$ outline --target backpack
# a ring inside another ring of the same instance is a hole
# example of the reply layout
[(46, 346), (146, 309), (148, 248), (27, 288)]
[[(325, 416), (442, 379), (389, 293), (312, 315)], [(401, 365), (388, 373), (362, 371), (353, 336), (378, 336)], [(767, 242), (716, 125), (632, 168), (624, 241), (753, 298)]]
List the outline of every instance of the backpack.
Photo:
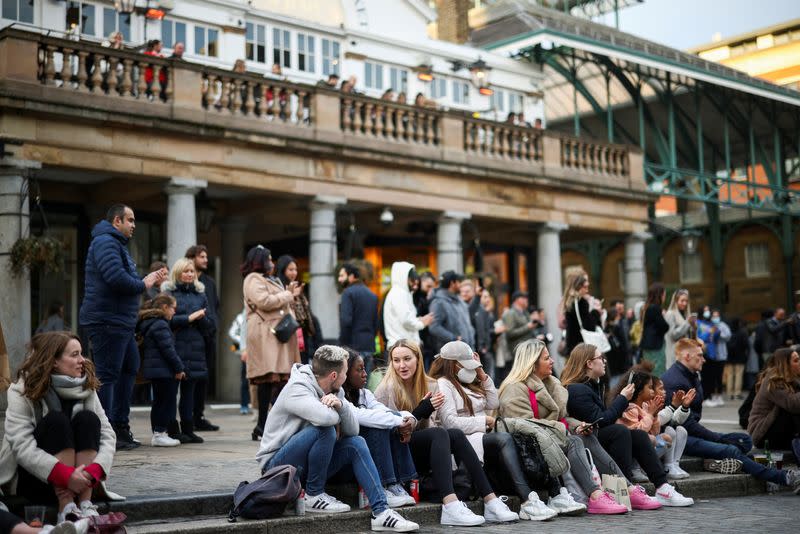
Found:
[(290, 465), (278, 465), (265, 472), (262, 477), (252, 483), (245, 481), (241, 482), (234, 493), (232, 506), (229, 512), (228, 521), (235, 522), (239, 516), (248, 519), (267, 519), (277, 517), (283, 514), (288, 504), (297, 500), (302, 490), (296, 468)]

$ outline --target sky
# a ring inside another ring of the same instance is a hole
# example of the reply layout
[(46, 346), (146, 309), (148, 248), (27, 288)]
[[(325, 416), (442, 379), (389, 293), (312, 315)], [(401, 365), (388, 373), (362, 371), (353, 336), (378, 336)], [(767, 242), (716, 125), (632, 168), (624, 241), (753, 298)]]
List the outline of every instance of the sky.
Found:
[[(714, 34), (719, 32), (723, 39), (800, 17), (800, 0), (644, 0), (644, 3), (620, 10), (620, 30), (679, 49), (685, 49), (711, 42)], [(605, 24), (614, 25), (613, 13), (606, 16)]]

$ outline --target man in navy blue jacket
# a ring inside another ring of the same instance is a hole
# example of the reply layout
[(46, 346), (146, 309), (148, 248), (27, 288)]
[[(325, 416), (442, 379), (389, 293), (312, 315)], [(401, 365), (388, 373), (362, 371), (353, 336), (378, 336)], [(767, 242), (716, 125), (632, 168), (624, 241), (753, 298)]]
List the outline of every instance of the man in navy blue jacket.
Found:
[(340, 313), (340, 331), (339, 344), (350, 348), (360, 353), (364, 361), (366, 373), (370, 372), (374, 366), (373, 361), (375, 350), (375, 338), (378, 328), (378, 297), (362, 283), (359, 268), (352, 264), (346, 262), (340, 269), (338, 280), (345, 289), (341, 296)]
[(666, 392), (665, 405), (669, 405), (674, 394), (678, 391), (688, 392), (691, 388), (696, 390), (696, 397), (690, 406), (691, 414), (683, 424), (687, 431), (688, 437), (684, 454), (714, 460), (708, 467), (712, 470), (727, 473), (733, 473), (741, 469), (759, 479), (782, 485), (791, 486), (796, 493), (800, 491), (800, 470), (780, 470), (767, 467), (754, 461), (746, 455), (752, 448), (752, 440), (747, 433), (733, 433), (723, 434), (712, 431), (701, 424), (703, 395), (700, 373), (704, 360), (702, 345), (697, 340), (684, 338), (675, 344), (676, 361), (661, 378)]
[(135, 330), (141, 295), (147, 289), (162, 282), (168, 274), (166, 269), (152, 272), (141, 280), (127, 246), (135, 228), (135, 217), (131, 208), (117, 203), (109, 209), (105, 220), (99, 222), (92, 231), (92, 241), (88, 249), (85, 267), (85, 290), (79, 316), (79, 324), (87, 332), (98, 379), (102, 384), (98, 394), (101, 403), (116, 433), (118, 450), (128, 450), (139, 446), (130, 431), (129, 418), (132, 391), (139, 365), (139, 354), (135, 339)]

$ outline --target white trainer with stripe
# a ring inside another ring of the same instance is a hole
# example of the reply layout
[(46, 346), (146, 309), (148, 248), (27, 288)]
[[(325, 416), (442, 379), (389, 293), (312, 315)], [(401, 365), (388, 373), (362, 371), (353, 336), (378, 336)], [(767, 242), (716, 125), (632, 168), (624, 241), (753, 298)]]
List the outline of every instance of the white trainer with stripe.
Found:
[(309, 496), (307, 493), (304, 498), (305, 504), (305, 509), (307, 513), (341, 513), (350, 511), (350, 506), (323, 492), (316, 496)]
[(389, 507), (377, 516), (373, 516), (371, 520), (371, 531), (408, 532), (419, 530), (419, 525), (402, 517), (395, 511)]

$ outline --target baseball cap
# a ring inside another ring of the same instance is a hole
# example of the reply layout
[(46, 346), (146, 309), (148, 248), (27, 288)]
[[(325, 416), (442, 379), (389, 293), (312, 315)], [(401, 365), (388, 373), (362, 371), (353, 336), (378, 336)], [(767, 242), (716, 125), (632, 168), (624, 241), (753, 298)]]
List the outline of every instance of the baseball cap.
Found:
[(473, 358), (473, 351), (469, 345), (462, 341), (452, 341), (443, 345), (438, 356), (444, 359), (457, 361), (461, 364), (463, 368), (470, 370), (476, 369), (482, 365), (481, 362), (477, 361)]

